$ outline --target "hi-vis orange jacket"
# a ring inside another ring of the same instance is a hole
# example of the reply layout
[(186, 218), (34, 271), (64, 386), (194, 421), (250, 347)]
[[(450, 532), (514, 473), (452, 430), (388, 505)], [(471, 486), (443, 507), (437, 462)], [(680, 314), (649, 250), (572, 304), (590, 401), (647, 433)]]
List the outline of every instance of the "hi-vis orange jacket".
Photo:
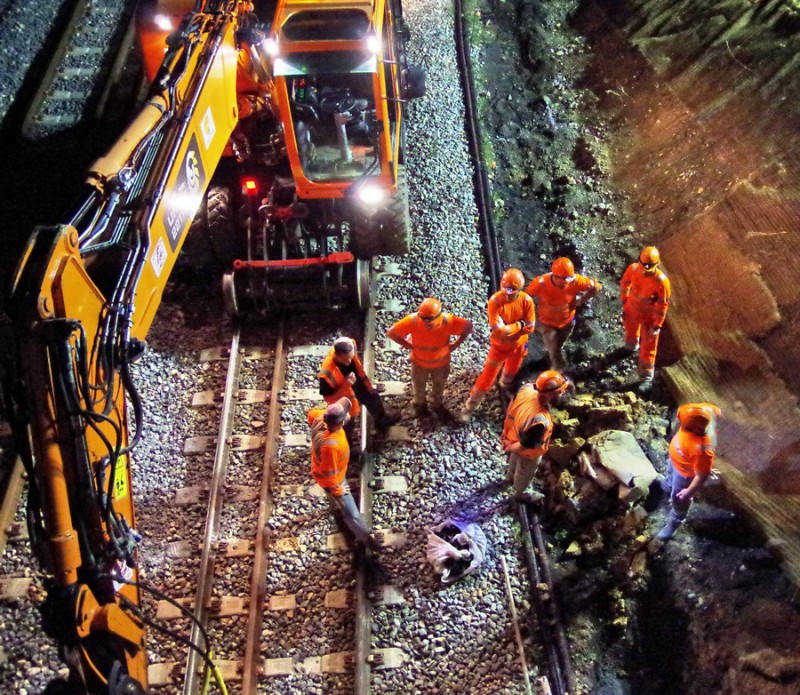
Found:
[[(354, 394), (352, 386), (337, 364), (334, 358), (335, 353), (333, 348), (324, 359), (317, 378), (327, 382), (334, 391), (334, 393), (322, 396), (327, 403), (332, 404), (342, 397), (348, 397), (352, 403), (350, 414), (353, 419), (360, 413), (360, 405)], [(365, 372), (358, 356), (354, 354), (352, 363), (356, 376), (369, 390), (373, 387)]]
[[(701, 436), (687, 430), (681, 426), (670, 442), (669, 453), (670, 459), (674, 467), (682, 476), (691, 478), (697, 475), (708, 475), (711, 471), (715, 455), (714, 438), (708, 434)], [(701, 403), (699, 404), (687, 404), (678, 409), (678, 420), (682, 421), (682, 410), (689, 406), (701, 406), (706, 407), (711, 411), (713, 419), (719, 418), (721, 411), (717, 406), (709, 403)]]
[(579, 274), (575, 274), (573, 282), (565, 283), (564, 287), (557, 287), (552, 280), (552, 273), (546, 273), (533, 279), (524, 291), (531, 296), (539, 298), (538, 307), (538, 318), (541, 324), (555, 328), (561, 328), (567, 325), (575, 318), (576, 310), (576, 296), (601, 285), (593, 279)]
[(311, 474), (317, 484), (335, 496), (342, 496), (347, 490), (345, 478), (349, 462), (350, 450), (346, 435), (343, 428), (332, 433), (327, 429), (323, 417), (325, 409), (313, 409), (307, 412), (307, 421), (311, 428)]
[(519, 443), (519, 433), (525, 431), (538, 424), (544, 426), (545, 430), (542, 446), (534, 449), (524, 447), (517, 452), (519, 456), (534, 460), (545, 454), (548, 450), (553, 429), (553, 421), (548, 409), (544, 408), (539, 401), (539, 397), (534, 385), (529, 383), (522, 386), (508, 408), (503, 428), (502, 438), (512, 443)]
[(410, 359), (414, 364), (427, 369), (433, 369), (447, 365), (451, 360), (450, 341), (451, 336), (459, 336), (469, 327), (470, 322), (466, 319), (443, 312), (440, 317), (431, 322), (427, 323), (420, 318), (416, 312), (406, 316), (398, 321), (391, 327), (389, 332), (396, 334), (405, 339), (409, 338), (412, 345)]
[[(488, 301), (487, 306), (488, 320), (491, 332), (489, 344), (503, 351), (511, 351), (527, 343), (529, 334), (534, 330), (535, 320), (535, 306), (532, 298), (523, 291), (519, 291), (516, 298), (510, 302), (506, 301), (506, 294), (501, 290), (492, 295)], [(522, 327), (521, 323), (527, 324)]]
[(621, 298), (624, 306), (634, 313), (640, 322), (659, 328), (663, 325), (667, 313), (671, 292), (670, 281), (662, 271), (657, 269), (654, 274), (646, 275), (642, 264), (635, 262), (628, 266), (620, 282)]

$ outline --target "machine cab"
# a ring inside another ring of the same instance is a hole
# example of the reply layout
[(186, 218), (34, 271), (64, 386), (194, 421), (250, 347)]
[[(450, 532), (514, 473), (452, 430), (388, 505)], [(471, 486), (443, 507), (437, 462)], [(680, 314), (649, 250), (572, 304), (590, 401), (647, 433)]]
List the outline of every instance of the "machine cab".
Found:
[(356, 181), (380, 185), (389, 196), (396, 190), (403, 103), (400, 94), (400, 80), (404, 62), (402, 39), (396, 30), (392, 5), (381, 0), (343, 4), (314, 0), (292, 0), (279, 5), (270, 41), (277, 101), (285, 128), (286, 149), (300, 198), (341, 198)]

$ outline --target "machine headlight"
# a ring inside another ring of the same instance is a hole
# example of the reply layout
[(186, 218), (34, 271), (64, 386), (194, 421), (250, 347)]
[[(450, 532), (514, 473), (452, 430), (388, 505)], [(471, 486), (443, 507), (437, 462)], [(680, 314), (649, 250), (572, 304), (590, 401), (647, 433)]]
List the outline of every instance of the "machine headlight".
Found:
[(380, 51), (381, 47), (381, 41), (379, 37), (371, 33), (366, 39), (366, 44), (368, 51), (374, 55), (378, 55)]
[(156, 14), (153, 19), (153, 23), (159, 30), (167, 32), (172, 32), (174, 28), (172, 21), (170, 17), (164, 14)]
[(374, 206), (380, 205), (386, 199), (386, 193), (383, 188), (374, 184), (366, 183), (358, 187), (357, 195), (359, 200), (365, 205)]
[(276, 38), (269, 37), (264, 39), (262, 43), (263, 49), (267, 54), (273, 58), (279, 54), (279, 46)]

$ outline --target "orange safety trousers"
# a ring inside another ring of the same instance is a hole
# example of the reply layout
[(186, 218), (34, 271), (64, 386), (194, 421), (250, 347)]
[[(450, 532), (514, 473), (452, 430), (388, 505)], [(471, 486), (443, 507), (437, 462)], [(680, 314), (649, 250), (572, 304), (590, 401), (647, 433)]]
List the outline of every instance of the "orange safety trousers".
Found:
[(638, 365), (639, 371), (642, 376), (654, 374), (656, 357), (660, 334), (656, 321), (653, 316), (642, 315), (632, 306), (633, 302), (628, 302), (623, 310), (623, 325), (626, 344), (631, 345), (639, 344), (639, 352)]
[(482, 370), (475, 382), (470, 395), (475, 396), (477, 392), (485, 392), (489, 390), (496, 380), (502, 368), (503, 372), (502, 381), (504, 385), (510, 385), (520, 369), (527, 352), (527, 342), (515, 345), (510, 349), (492, 344), (490, 348)]

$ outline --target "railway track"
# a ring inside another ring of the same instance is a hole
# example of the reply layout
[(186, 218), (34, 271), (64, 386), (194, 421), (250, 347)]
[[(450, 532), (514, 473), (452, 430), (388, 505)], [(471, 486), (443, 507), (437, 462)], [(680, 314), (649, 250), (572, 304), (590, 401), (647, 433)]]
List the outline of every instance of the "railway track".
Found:
[[(173, 503), (177, 507), (194, 507), (193, 518), (205, 517), (199, 524), (182, 529), (184, 538), (171, 542), (166, 549), (168, 560), (178, 564), (176, 574), (189, 575), (183, 586), (184, 595), (157, 603), (155, 619), (160, 620), (183, 621), (182, 636), (198, 648), (188, 650), (184, 658), (152, 664), (149, 674), (154, 686), (182, 686), (184, 692), (199, 692), (204, 676), (202, 655), (214, 649), (218, 678), (234, 681), (242, 679), (247, 659), (252, 660), (253, 651), (246, 648), (249, 623), (260, 620), (256, 602), (251, 602), (251, 585), (258, 580), (253, 568), (259, 565), (263, 545), (257, 524), (263, 481), (268, 475), (272, 449), (266, 437), (257, 433), (252, 423), (263, 423), (269, 416), (270, 394), (274, 389), (272, 365), (281, 360), (272, 347), (252, 347), (241, 344), (241, 329), (236, 326), (229, 346), (204, 350), (198, 358), (206, 386), (210, 379), (214, 388), (195, 391), (191, 396), (191, 407), (199, 413), (199, 431), (185, 440), (182, 450), (184, 456), (195, 463), (195, 472), (200, 474), (192, 485), (176, 490)], [(174, 600), (194, 611), (190, 629), (185, 613), (176, 606)], [(199, 529), (205, 530), (201, 539)]]
[[(194, 610), (193, 626), (180, 628), (184, 638), (199, 648), (190, 651), (183, 667), (179, 660), (157, 662), (150, 667), (151, 686), (190, 693), (201, 692), (203, 653), (213, 648), (218, 677), (234, 692), (263, 692), (266, 682), (302, 675), (313, 677), (332, 675), (353, 679), (355, 692), (370, 693), (369, 671), (400, 666), (405, 657), (400, 648), (373, 649), (370, 612), (378, 607), (395, 605), (403, 600), (391, 585), (376, 585), (353, 555), (343, 532), (331, 527), (323, 492), (308, 477), (308, 431), (302, 413), (321, 402), (313, 379), (319, 362), (330, 349), (330, 344), (293, 345), (278, 327), (275, 349), (241, 347), (238, 327), (229, 349), (217, 348), (201, 352), (200, 364), (215, 363), (216, 380), (223, 378), (221, 363), (227, 360), (223, 389), (203, 390), (192, 395), (193, 407), (217, 410), (217, 435), (201, 434), (187, 439), (182, 450), (187, 457), (209, 457), (211, 444), (215, 447), (209, 482), (177, 490), (174, 503), (206, 508), (205, 534), (201, 544), (187, 527), (187, 539), (170, 543), (165, 553), (170, 559), (185, 563), (197, 576), (193, 596), (172, 596), (157, 603), (155, 619), (188, 622), (184, 607)], [(369, 519), (369, 500), (374, 489), (383, 494), (402, 494), (408, 487), (400, 476), (373, 480), (369, 469), (371, 437), (368, 432), (368, 416), (363, 417), (354, 443), (353, 488), (359, 489), (365, 516)], [(307, 645), (290, 646), (285, 620), (296, 614), (306, 621), (335, 622), (341, 631), (351, 630), (352, 649), (332, 653), (316, 652)], [(282, 388), (284, 370), (310, 373), (312, 387)], [(307, 579), (316, 574), (319, 554), (343, 566), (338, 573), (321, 575), (315, 584)], [(375, 535), (387, 548), (403, 543), (404, 535), (391, 529), (377, 529)], [(225, 512), (232, 504), (245, 519), (257, 519), (256, 525), (248, 524), (249, 536), (236, 529), (238, 518)], [(233, 574), (250, 577), (249, 592), (238, 582), (239, 594), (226, 594)], [(266, 436), (244, 434), (255, 422), (267, 426)], [(387, 384), (389, 394), (404, 388), (403, 384)], [(243, 378), (261, 389), (241, 389)], [(388, 433), (390, 442), (403, 432)], [(281, 418), (288, 419), (288, 427), (280, 428)], [(368, 322), (367, 333), (374, 330), (374, 322)], [(269, 639), (280, 631), (282, 640)], [(249, 485), (233, 484), (248, 479)], [(365, 364), (372, 358), (367, 350)], [(256, 505), (257, 511), (243, 509)]]
[[(516, 503), (517, 516), (521, 527), (526, 560), (531, 586), (531, 599), (536, 608), (541, 646), (545, 657), (547, 674), (540, 677), (538, 685), (541, 692), (565, 695), (576, 692), (576, 682), (564, 626), (559, 609), (539, 514), (527, 504)], [(492, 287), (497, 287), (503, 270), (501, 255), (493, 222), (487, 170), (481, 154), (482, 140), (470, 53), (470, 44), (465, 16), (463, 0), (455, 0), (455, 28), (454, 35), (464, 97), (467, 138), (475, 169), (474, 184), (482, 243)], [(500, 394), (504, 409), (510, 404), (504, 394)], [(526, 689), (530, 689), (525, 672)]]
[[(426, 614), (425, 601), (442, 603), (437, 608), (455, 622), (467, 615), (466, 625), (479, 626), (488, 609), (479, 601), (475, 608), (469, 602), (484, 592), (506, 597), (507, 590), (498, 566), (491, 566), (476, 590), (440, 602), (423, 595), (438, 588), (428, 577), (415, 587), (404, 568), (418, 565), (426, 527), (437, 517), (463, 511), (463, 505), (452, 503), (437, 512), (422, 501), (441, 485), (419, 474), (432, 464), (429, 440), (442, 447), (463, 446), (473, 435), (447, 431), (443, 437), (418, 423), (398, 427), (375, 450), (365, 421), (350, 465), (358, 480), (360, 506), (387, 550), (381, 558), (395, 584), (352, 572), (353, 559), (330, 520), (324, 500), (310, 484), (304, 411), (318, 400), (315, 376), (320, 360), (341, 328), (314, 327), (307, 323), (298, 328), (257, 328), (228, 347), (205, 353), (202, 371), (219, 382), (209, 397), (207, 388), (199, 389), (192, 419), (203, 426), (189, 435), (184, 480), (171, 501), (182, 523), (163, 527), (166, 574), (155, 583), (170, 597), (151, 606), (154, 618), (168, 620), (171, 636), (153, 645), (152, 684), (157, 692), (200, 692), (204, 632), (208, 632), (221, 678), (232, 685), (231, 692), (397, 692), (427, 670), (448, 671), (440, 662), (451, 652), (460, 660), (465, 646), (450, 647)], [(364, 329), (365, 363), (379, 375), (392, 375), (386, 397), (406, 406), (407, 362), (380, 339), (385, 327), (413, 305), (414, 295), (406, 293), (401, 302), (383, 301)], [(490, 278), (499, 277), (499, 258), (490, 225), (491, 215), (485, 191), (477, 194)], [(511, 567), (510, 593), (525, 585), (521, 548), (505, 546)], [(58, 101), (67, 90), (85, 100), (92, 90), (56, 89), (53, 82), (40, 93), (53, 96), (56, 113), (78, 111)], [(44, 98), (26, 120), (27, 135), (46, 125), (51, 102)], [(501, 640), (509, 616), (492, 612), (485, 639)], [(404, 269), (384, 265), (381, 282), (384, 296), (404, 276)], [(573, 679), (549, 671), (550, 692), (566, 692)], [(479, 152), (479, 133), (467, 109), (472, 152)], [(548, 581), (540, 563), (539, 578), (529, 582), (540, 596)], [(497, 506), (479, 501), (474, 506), (480, 516), (497, 512)], [(265, 397), (241, 402), (233, 393), (261, 392)], [(276, 345), (246, 356), (240, 345)], [(194, 612), (194, 627), (174, 603)], [(208, 533), (202, 544), (191, 531), (204, 527)], [(265, 435), (253, 433), (254, 421), (268, 428)], [(227, 356), (242, 357), (237, 366), (227, 366)], [(52, 121), (53, 127), (67, 127), (69, 119)], [(222, 424), (207, 413), (220, 409)], [(380, 494), (375, 494), (375, 477), (383, 481)], [(186, 650), (186, 640), (199, 646), (199, 651)], [(542, 552), (535, 552), (538, 563), (547, 562)], [(65, 49), (63, 57), (82, 55)], [(552, 623), (558, 616), (551, 611), (546, 619)], [(287, 372), (293, 383), (282, 384)]]
[(61, 39), (30, 103), (22, 123), (22, 135), (29, 140), (40, 140), (79, 125), (88, 117), (95, 117), (105, 106), (117, 77), (129, 55), (134, 36), (133, 8), (135, 4), (122, 1), (80, 0), (75, 3), (62, 31)]

